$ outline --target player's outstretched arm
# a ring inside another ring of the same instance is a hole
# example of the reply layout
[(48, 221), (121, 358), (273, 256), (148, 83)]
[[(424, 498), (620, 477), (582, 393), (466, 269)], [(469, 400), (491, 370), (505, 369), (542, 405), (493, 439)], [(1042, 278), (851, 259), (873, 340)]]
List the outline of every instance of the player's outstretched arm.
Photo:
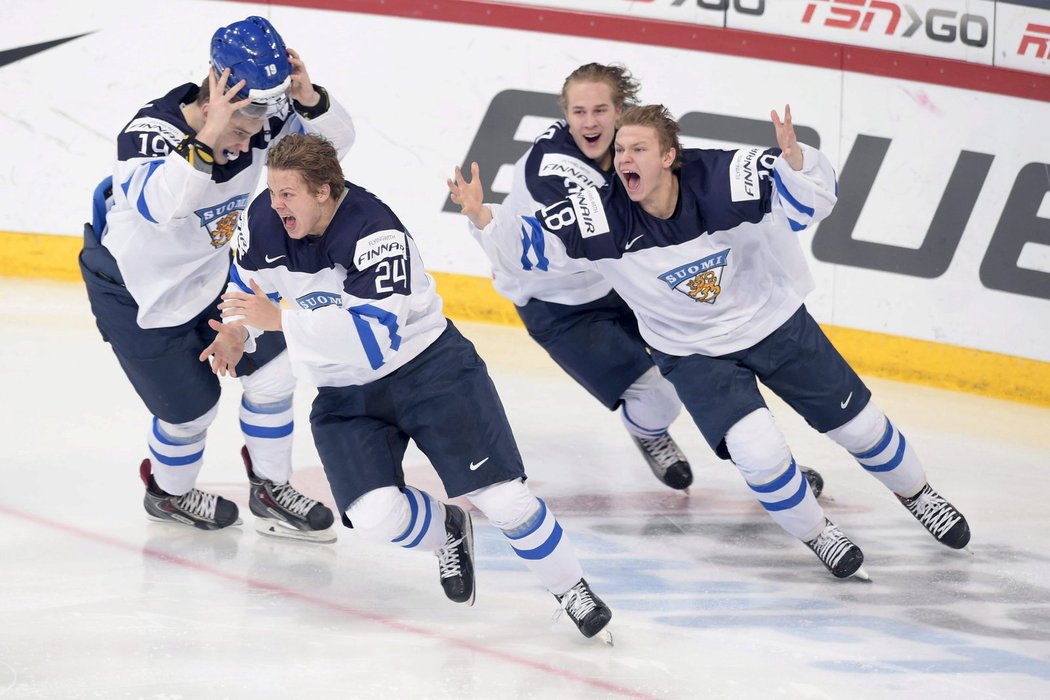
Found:
[(781, 149), (784, 160), (797, 172), (803, 168), (803, 156), (802, 151), (797, 142), (792, 122), (790, 105), (785, 105), (784, 120), (781, 120), (775, 109), (771, 111), (770, 115), (774, 125), (778, 144)]
[(493, 217), (491, 210), (484, 203), (484, 190), (480, 180), (480, 170), (477, 162), (471, 162), (471, 177), (469, 181), (465, 178), (459, 166), (455, 167), (453, 178), (446, 181), (453, 202), (461, 207), (461, 211), (477, 229), (484, 229), (491, 221)]

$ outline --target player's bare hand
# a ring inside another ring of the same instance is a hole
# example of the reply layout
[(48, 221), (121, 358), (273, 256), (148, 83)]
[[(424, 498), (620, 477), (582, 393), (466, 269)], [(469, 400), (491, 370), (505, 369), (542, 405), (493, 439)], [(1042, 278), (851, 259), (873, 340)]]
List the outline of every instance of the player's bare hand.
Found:
[(297, 51), (287, 47), (288, 58), (291, 68), (291, 85), (289, 89), (289, 96), (296, 101), (307, 107), (314, 107), (320, 102), (321, 96), (314, 88), (304, 63)]
[(492, 214), (489, 208), (483, 204), (484, 191), (480, 178), (480, 170), (477, 162), (471, 162), (471, 180), (466, 179), (459, 166), (455, 167), (453, 178), (446, 180), (452, 202), (460, 206), (463, 214), (478, 228), (483, 228), (492, 220)]
[(803, 168), (803, 156), (802, 151), (797, 142), (792, 122), (790, 105), (785, 105), (784, 120), (781, 120), (776, 110), (772, 110), (770, 114), (776, 131), (777, 142), (782, 151), (782, 157), (787, 161), (791, 168), (797, 171)]
[(224, 318), (241, 317), (246, 324), (264, 331), (276, 331), (282, 329), (280, 308), (273, 303), (252, 278), (248, 281), (253, 293), (237, 292), (229, 292), (221, 296), (222, 301), (218, 306)]
[(225, 68), (220, 76), (212, 68), (209, 72), (209, 85), (210, 91), (204, 125), (196, 135), (197, 139), (213, 149), (217, 147), (222, 134), (226, 131), (234, 114), (240, 109), (251, 104), (250, 98), (238, 99), (237, 95), (246, 85), (246, 80), (241, 80), (228, 88), (228, 82), (230, 75), (230, 68)]
[(199, 355), (199, 360), (204, 362), (211, 358), (211, 366), (213, 373), (223, 376), (237, 377), (236, 367), (244, 353), (244, 344), (247, 338), (247, 329), (240, 323), (225, 324), (211, 318), (209, 325), (217, 334), (215, 340)]

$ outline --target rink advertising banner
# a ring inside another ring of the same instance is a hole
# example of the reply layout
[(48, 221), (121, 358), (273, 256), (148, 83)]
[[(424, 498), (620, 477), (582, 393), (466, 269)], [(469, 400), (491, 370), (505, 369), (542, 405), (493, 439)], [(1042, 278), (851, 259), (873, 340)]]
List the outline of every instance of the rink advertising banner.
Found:
[[(826, 152), (839, 174), (840, 200), (833, 216), (800, 238), (818, 284), (807, 306), (861, 371), (1050, 404), (1050, 141), (1043, 136), (1050, 119), (1050, 77), (987, 65), (971, 18), (963, 40), (941, 59), (843, 43), (850, 29), (826, 25), (836, 5), (873, 8), (882, 4), (817, 2), (802, 30), (745, 26), (767, 16), (775, 3), (600, 0), (607, 14), (590, 14), (586, 2), (544, 2), (556, 9), (460, 0), (326, 0), (273, 3), (192, 2), (197, 22), (177, 33), (156, 32), (152, 17), (186, 8), (187, 2), (158, 2), (151, 14), (130, 0), (82, 6), (44, 0), (11, 17), (0, 50), (0, 84), (19, 104), (5, 113), (5, 155), (0, 181), (0, 273), (76, 279), (78, 240), (95, 184), (111, 170), (116, 135), (141, 104), (184, 82), (200, 82), (207, 72), (207, 43), (214, 28), (256, 12), (272, 19), (290, 46), (300, 50), (313, 80), (326, 87), (355, 116), (358, 140), (343, 163), (348, 177), (389, 202), (412, 233), (453, 314), (514, 323), (514, 310), (490, 289), (488, 264), (447, 195), (445, 180), (456, 166), (478, 160), (489, 201), (500, 201), (509, 189), (513, 162), (559, 113), (555, 96), (568, 72), (588, 61), (625, 63), (642, 82), (642, 101), (664, 103), (681, 122), (685, 146), (732, 147), (775, 143), (769, 110), (791, 103), (799, 138)], [(957, 38), (963, 14), (982, 15), (991, 1), (953, 2)], [(1010, 27), (1024, 33), (1042, 7), (1010, 2), (1019, 15)], [(913, 0), (907, 7), (926, 18), (935, 4)], [(1011, 16), (1001, 1), (990, 33)], [(1033, 38), (1024, 48), (1031, 59), (1041, 45)], [(805, 34), (813, 24), (834, 35)], [(995, 41), (993, 60), (1006, 49)], [(905, 8), (895, 32), (911, 16)]]
[[(1049, 74), (1050, 1), (1046, 0), (532, 0), (512, 0), (509, 4), (679, 23), (740, 29), (777, 36), (802, 37), (854, 47), (865, 47), (937, 57)], [(349, 5), (335, 0), (329, 3), (295, 3), (306, 4)]]

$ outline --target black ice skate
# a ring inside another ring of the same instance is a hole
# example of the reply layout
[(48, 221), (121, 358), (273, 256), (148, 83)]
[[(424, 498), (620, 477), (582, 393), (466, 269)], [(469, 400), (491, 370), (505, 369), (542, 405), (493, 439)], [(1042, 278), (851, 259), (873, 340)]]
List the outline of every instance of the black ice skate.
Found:
[(152, 467), (150, 459), (144, 459), (140, 466), (140, 476), (146, 487), (144, 506), (147, 513), (152, 519), (180, 523), (204, 530), (217, 530), (233, 525), (241, 524), (237, 505), (231, 501), (214, 494), (207, 493), (195, 488), (180, 496), (169, 494), (159, 488), (152, 475)]
[(439, 562), (439, 576), (442, 587), (447, 597), (454, 602), (464, 603), (471, 607), (475, 601), (474, 554), (472, 523), (471, 517), (464, 509), (454, 505), (446, 504), (445, 528), (446, 532), (446, 544), (434, 553)]
[(970, 531), (966, 519), (954, 506), (926, 484), (920, 492), (911, 498), (906, 498), (896, 494), (898, 499), (914, 516), (939, 542), (953, 549), (961, 549), (966, 547), (970, 539)]
[(278, 484), (255, 474), (247, 447), (242, 447), (241, 453), (251, 486), (249, 500), (250, 511), (256, 516), (256, 529), (261, 535), (325, 543), (333, 542), (338, 538), (332, 526), (335, 520), (332, 511), (324, 505), (298, 492), (290, 483)]
[(608, 606), (596, 595), (592, 592), (586, 580), (581, 578), (579, 582), (561, 596), (555, 596), (560, 604), (560, 608), (555, 614), (556, 620), (564, 610), (577, 627), (582, 635), (587, 638), (594, 638), (597, 634), (603, 642), (611, 646), (613, 645), (613, 639), (608, 627), (612, 614)]
[(633, 435), (631, 436), (642, 453), (655, 476), (664, 484), (674, 489), (685, 490), (694, 482), (691, 468), (685, 456), (667, 432), (662, 435), (655, 438), (646, 438)]
[(870, 577), (861, 567), (864, 558), (862, 551), (829, 520), (825, 519), (825, 527), (816, 538), (804, 543), (812, 550), (831, 573), (837, 578), (846, 578), (853, 576), (870, 581)]
[(814, 469), (805, 466), (799, 465), (799, 469), (807, 481), (814, 498), (818, 498), (823, 491), (824, 485), (824, 479), (820, 473)]

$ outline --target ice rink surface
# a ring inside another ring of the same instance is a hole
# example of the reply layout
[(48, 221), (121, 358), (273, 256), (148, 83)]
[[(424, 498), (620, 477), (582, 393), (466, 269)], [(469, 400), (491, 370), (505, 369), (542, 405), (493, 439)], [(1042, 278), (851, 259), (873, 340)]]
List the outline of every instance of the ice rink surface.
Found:
[[(774, 398), (769, 402), (799, 462), (820, 469), (826, 480), (826, 513), (863, 548), (872, 583), (834, 580), (804, 546), (780, 530), (754, 501), (733, 466), (715, 459), (685, 414), (671, 431), (693, 463), (696, 482), (687, 496), (669, 490), (653, 477), (615, 417), (578, 388), (519, 329), (459, 323), (487, 361), (506, 406), (536, 494), (544, 498), (571, 536), (594, 590), (613, 608), (614, 648), (583, 639), (565, 618), (552, 623), (555, 602), (515, 558), (502, 536), (475, 511), (478, 602), (470, 609), (444, 599), (432, 555), (367, 544), (343, 527), (334, 546), (280, 541), (257, 535), (247, 508), (247, 483), (238, 455), (237, 382), (226, 381), (220, 415), (211, 430), (200, 485), (239, 503), (245, 524), (216, 534), (148, 521), (136, 467), (145, 455), (148, 416), (96, 331), (81, 284), (0, 279), (0, 425), (4, 448), (0, 512), (0, 699), (13, 698), (835, 698), (1046, 698), (1050, 689), (1050, 410), (870, 378), (875, 399), (915, 446), (933, 485), (969, 517), (973, 555), (941, 547), (876, 480)], [(310, 387), (297, 392), (296, 486), (332, 504), (309, 432)], [(409, 482), (443, 496), (440, 483), (419, 451), (409, 450), (405, 468)]]

